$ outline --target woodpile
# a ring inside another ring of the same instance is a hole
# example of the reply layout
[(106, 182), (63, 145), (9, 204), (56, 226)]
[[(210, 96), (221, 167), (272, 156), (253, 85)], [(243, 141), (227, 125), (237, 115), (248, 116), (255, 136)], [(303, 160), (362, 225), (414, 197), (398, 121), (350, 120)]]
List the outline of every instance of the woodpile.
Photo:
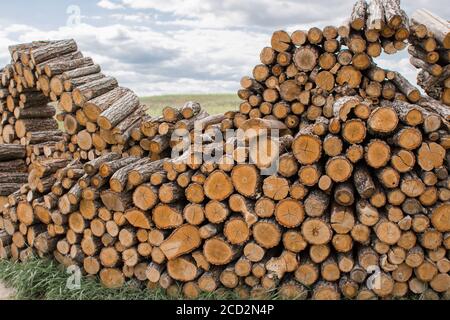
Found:
[(73, 159), (92, 160), (110, 151), (121, 153), (127, 149), (131, 130), (138, 127), (147, 110), (140, 103), (136, 94), (129, 89), (120, 86), (115, 78), (104, 75), (99, 67), (91, 58), (83, 56), (74, 40), (60, 40), (62, 41), (34, 42), (9, 47), (13, 62), (4, 69), (2, 76), (3, 87), (7, 88), (1, 90), (7, 100), (8, 110), (16, 120), (15, 128), (9, 127), (3, 129), (3, 136), (10, 134), (10, 138), (5, 142), (10, 143), (17, 137), (23, 145), (35, 141), (42, 145), (49, 141), (41, 141), (45, 135), (51, 139), (58, 133), (43, 135), (41, 131), (58, 130), (55, 119), (34, 122), (31, 118), (52, 118), (55, 114), (54, 108), (47, 106), (47, 102), (54, 102), (57, 107), (57, 120), (63, 123), (67, 142), (63, 143), (59, 151), (69, 153)]
[(410, 60), (411, 64), (420, 70), (418, 77), (418, 83), (426, 92), (431, 97), (449, 106), (450, 103), (450, 23), (425, 9), (420, 9), (413, 14), (411, 18), (412, 24), (411, 28), (410, 45), (408, 49), (411, 56)]
[[(34, 70), (26, 78), (64, 110), (65, 129), (74, 128), (65, 145), (73, 159), (53, 157), (31, 163), (28, 183), (9, 197), (0, 220), (0, 256), (25, 261), (34, 253), (40, 256), (53, 255), (62, 265), (79, 265), (85, 274), (98, 276), (108, 288), (119, 288), (129, 279), (136, 279), (150, 288), (162, 287), (171, 296), (181, 291), (187, 298), (197, 298), (201, 292), (214, 292), (223, 288), (234, 291), (241, 298), (266, 298), (275, 290), (283, 299), (377, 299), (406, 298), (417, 295), (424, 299), (448, 298), (450, 291), (450, 244), (449, 109), (443, 98), (425, 96), (399, 73), (379, 68), (373, 59), (383, 51), (392, 53), (405, 47), (407, 41), (420, 47), (423, 41), (415, 41), (421, 23), (426, 30), (426, 37), (434, 39), (445, 48), (447, 42), (429, 20), (413, 18), (413, 28), (396, 0), (372, 0), (370, 4), (360, 0), (355, 4), (350, 20), (343, 26), (292, 32), (276, 31), (269, 46), (261, 51), (261, 63), (254, 68), (252, 77), (243, 77), (238, 95), (243, 100), (237, 112), (210, 116), (198, 103), (189, 102), (180, 108), (166, 107), (160, 117), (148, 118), (132, 92), (119, 88), (88, 60), (78, 61), (76, 45), (70, 41), (22, 45), (13, 50), (14, 69)], [(80, 72), (89, 79), (83, 85), (76, 81)], [(445, 81), (435, 83), (444, 93)], [(91, 68), (88, 75), (78, 69)], [(104, 141), (102, 149), (93, 141)]]

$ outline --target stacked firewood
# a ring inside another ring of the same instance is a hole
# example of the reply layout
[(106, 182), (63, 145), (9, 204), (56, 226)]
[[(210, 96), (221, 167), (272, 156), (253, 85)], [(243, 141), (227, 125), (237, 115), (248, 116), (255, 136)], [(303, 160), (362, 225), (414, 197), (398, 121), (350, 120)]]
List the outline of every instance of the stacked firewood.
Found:
[(411, 56), (410, 61), (412, 65), (419, 69), (418, 83), (425, 91), (429, 96), (447, 105), (450, 105), (450, 23), (434, 14), (424, 9), (420, 9), (414, 13), (411, 19), (412, 24), (411, 29), (412, 32), (409, 40), (410, 44), (408, 50)]
[[(243, 77), (239, 94), (243, 101), (238, 111), (210, 117), (197, 103), (190, 102), (180, 108), (166, 107), (160, 117), (135, 120), (132, 116), (122, 121), (126, 134), (113, 129), (120, 121), (119, 106), (131, 113), (135, 105), (132, 95), (126, 95), (107, 109), (92, 107), (92, 93), (111, 88), (105, 78), (95, 80), (84, 90), (69, 90), (58, 94), (57, 78), (41, 73), (37, 79), (41, 91), (48, 80), (47, 94), (65, 105), (65, 121), (75, 116), (77, 141), (70, 139), (79, 160), (95, 158), (84, 164), (80, 161), (60, 163), (54, 159), (33, 164), (30, 184), (9, 197), (0, 222), (0, 255), (24, 261), (34, 252), (41, 256), (51, 254), (64, 265), (78, 265), (88, 275), (98, 275), (105, 287), (121, 287), (127, 279), (136, 279), (150, 288), (161, 287), (174, 296), (180, 288), (186, 297), (195, 298), (202, 292), (215, 292), (224, 288), (233, 290), (241, 297), (265, 298), (274, 290), (284, 299), (367, 299), (408, 297), (413, 293), (427, 299), (449, 298), (450, 290), (450, 245), (449, 108), (438, 100), (424, 96), (399, 73), (379, 68), (373, 60), (372, 45), (389, 52), (389, 41), (395, 45), (409, 37), (408, 20), (399, 7), (399, 1), (373, 1), (368, 5), (360, 0), (355, 6), (349, 26), (274, 33), (271, 45), (261, 51), (261, 64), (254, 68), (252, 77)], [(108, 145), (102, 152), (90, 150), (82, 157), (79, 135), (88, 128), (78, 122), (82, 114)], [(98, 107), (113, 97), (115, 88), (93, 104)], [(38, 194), (28, 190), (31, 184), (42, 187)], [(122, 135), (124, 148), (115, 148)]]
[[(19, 94), (22, 102), (22, 93), (30, 91), (39, 96), (28, 99), (30, 104), (45, 103), (52, 101), (57, 103), (59, 113), (56, 118), (64, 124), (64, 130), (68, 135), (69, 142), (64, 145), (74, 159), (91, 160), (109, 151), (122, 152), (127, 149), (131, 130), (139, 126), (141, 119), (145, 113), (145, 107), (141, 105), (136, 94), (130, 90), (119, 86), (115, 78), (106, 76), (102, 73), (99, 65), (95, 64), (91, 58), (83, 56), (74, 40), (60, 40), (62, 41), (36, 42), (11, 46), (10, 51), (12, 58), (12, 64), (4, 69), (9, 72), (3, 72), (5, 84), (8, 89), (8, 95), (7, 99), (11, 101), (11, 108), (19, 108)], [(44, 126), (49, 129), (55, 130), (56, 121), (29, 121), (25, 120), (15, 126), (15, 132), (18, 137), (29, 132), (43, 131), (32, 126)], [(55, 112), (53, 108), (41, 106), (40, 111), (41, 119), (45, 115), (52, 118)], [(17, 115), (21, 115), (26, 112), (17, 111)], [(28, 111), (27, 105), (20, 107)]]
[[(351, 49), (351, 46), (362, 52), (365, 50), (364, 46), (367, 46), (366, 51), (369, 56), (374, 57), (378, 57), (383, 51), (388, 54), (394, 54), (406, 48), (407, 44), (406, 41), (409, 36), (409, 20), (407, 14), (401, 9), (399, 0), (373, 0), (369, 1), (363, 0), (358, 0), (355, 4), (349, 20), (337, 30), (339, 34), (342, 38), (346, 38), (343, 43)], [(334, 46), (332, 39), (325, 38), (327, 40), (326, 46)]]
[[(234, 128), (234, 113), (210, 117), (195, 104), (189, 103), (190, 118), (198, 121), (204, 146), (196, 152), (190, 151), (173, 160), (132, 157), (121, 158), (119, 154), (110, 153), (82, 166), (77, 162), (58, 171), (52, 192), (39, 203), (20, 202), (16, 209), (19, 224), (42, 230), (32, 244), (40, 255), (52, 253), (64, 265), (79, 264), (87, 274), (98, 275), (107, 287), (120, 287), (127, 277), (145, 281), (149, 287), (161, 286), (174, 294), (180, 282), (186, 297), (196, 297), (202, 291), (211, 292), (222, 286), (234, 290), (243, 297), (263, 297), (276, 287), (285, 298), (307, 298), (309, 286), (315, 299), (344, 297), (365, 299), (374, 297), (405, 296), (409, 291), (434, 297), (449, 288), (448, 236), (448, 173), (443, 164), (446, 149), (440, 144), (416, 139), (425, 130), (423, 115), (429, 114), (420, 107), (399, 101), (383, 103), (383, 107), (372, 108), (358, 96), (340, 98), (335, 104), (336, 118), (343, 128), (332, 134), (329, 127), (314, 121), (310, 128), (321, 132), (300, 129), (294, 138), (283, 122), (270, 117), (245, 121), (239, 126), (253, 139), (250, 129), (281, 129), (281, 138), (270, 137), (268, 141), (274, 150), (266, 158), (249, 165), (246, 160), (254, 155), (247, 142), (239, 147), (235, 136), (219, 139), (226, 130)], [(170, 120), (169, 114), (187, 114), (185, 108), (178, 110), (170, 108), (157, 127), (166, 125), (193, 130), (182, 115)], [(281, 154), (278, 174), (266, 177), (260, 174), (277, 154)], [(159, 150), (185, 149), (177, 139), (169, 139)], [(12, 240), (13, 256), (20, 259), (28, 249)], [(368, 108), (368, 119), (358, 117), (357, 108)], [(216, 155), (221, 161), (201, 161), (204, 155)], [(387, 142), (374, 138), (381, 134), (392, 136)], [(368, 287), (374, 279), (381, 281), (382, 287)], [(374, 278), (369, 277), (374, 268), (379, 268)], [(328, 145), (326, 137), (333, 138), (334, 143)], [(164, 140), (158, 133), (152, 140)], [(441, 116), (433, 115), (435, 121), (440, 121)], [(354, 125), (360, 129), (348, 130)], [(432, 149), (439, 155), (430, 155)]]

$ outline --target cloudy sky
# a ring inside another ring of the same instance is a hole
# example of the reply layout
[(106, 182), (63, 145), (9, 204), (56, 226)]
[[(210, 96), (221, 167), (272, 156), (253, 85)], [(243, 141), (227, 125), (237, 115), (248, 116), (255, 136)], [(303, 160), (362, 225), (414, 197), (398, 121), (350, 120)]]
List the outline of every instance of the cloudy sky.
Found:
[[(297, 29), (306, 29), (313, 26), (323, 27), (330, 24), (337, 25), (349, 15), (354, 0), (71, 0), (42, 0), (38, 1), (17, 0), (2, 1), (0, 13), (0, 61), (2, 65), (8, 63), (8, 46), (15, 43), (46, 39), (75, 38), (85, 55), (92, 56), (108, 75), (116, 76), (121, 84), (130, 87), (142, 95), (154, 95), (172, 93), (212, 93), (237, 91), (240, 77), (251, 73), (252, 67), (258, 63), (260, 50), (270, 43), (271, 32), (278, 29), (293, 31)], [(409, 15), (417, 8), (425, 7), (446, 18), (450, 18), (450, 7), (446, 0), (402, 0), (403, 7)], [(401, 71), (410, 78), (414, 80), (415, 70), (409, 66), (407, 55), (403, 53), (392, 58), (383, 56), (378, 59), (379, 65)]]

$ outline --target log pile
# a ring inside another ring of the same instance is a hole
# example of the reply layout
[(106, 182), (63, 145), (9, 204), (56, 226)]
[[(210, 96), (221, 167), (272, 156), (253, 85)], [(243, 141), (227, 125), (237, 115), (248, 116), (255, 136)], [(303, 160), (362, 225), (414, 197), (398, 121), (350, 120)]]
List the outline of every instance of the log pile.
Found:
[[(410, 34), (409, 29), (409, 20), (407, 14), (401, 9), (399, 0), (373, 0), (369, 1), (363, 0), (358, 0), (353, 7), (352, 14), (347, 22), (338, 28), (339, 37), (346, 38), (345, 43), (354, 52), (361, 53), (366, 51), (369, 56), (374, 57), (378, 57), (383, 51), (387, 54), (394, 54), (406, 48), (406, 42)], [(328, 41), (325, 46), (334, 46)]]
[[(34, 106), (39, 108), (39, 118), (52, 118), (56, 111), (46, 104), (54, 101), (58, 110), (57, 120), (62, 122), (68, 141), (64, 143), (62, 152), (68, 152), (73, 159), (92, 160), (103, 154), (111, 151), (120, 153), (127, 151), (131, 130), (139, 126), (142, 118), (145, 114), (146, 108), (141, 105), (136, 94), (129, 89), (120, 86), (115, 78), (104, 75), (99, 67), (91, 58), (83, 56), (74, 40), (60, 40), (62, 41), (36, 42), (11, 46), (10, 51), (13, 61), (4, 69), (2, 81), (6, 90), (2, 90), (6, 96), (9, 110), (18, 121), (14, 129), (10, 128), (6, 133), (15, 134), (24, 145), (28, 141), (42, 139), (41, 131), (58, 129), (55, 120), (37, 121), (27, 120), (31, 118), (37, 118)], [(40, 140), (40, 144), (49, 142)], [(53, 133), (46, 136), (53, 137)]]
[[(0, 109), (2, 116), (0, 142), (4, 144), (0, 150), (2, 161), (9, 160), (9, 163), (5, 162), (3, 171), (8, 171), (10, 166), (11, 172), (17, 172), (28, 173), (28, 168), (32, 163), (48, 157), (61, 158), (70, 156), (64, 152), (65, 144), (64, 135), (58, 128), (57, 122), (54, 118), (55, 112), (55, 108), (51, 105), (49, 105), (46, 97), (38, 91), (31, 89), (25, 89), (19, 86), (19, 90), (16, 89), (12, 68), (8, 66), (3, 70), (2, 77), (2, 83), (0, 86)], [(7, 196), (17, 190), (23, 184), (24, 180), (19, 178), (16, 182), (16, 190), (12, 190), (13, 184), (9, 181), (2, 181), (0, 185), (4, 183), (5, 193), (2, 192), (2, 196)], [(14, 149), (16, 153), (10, 153)], [(11, 158), (12, 154), (17, 157)]]
[(430, 97), (440, 101), (448, 106), (450, 103), (450, 23), (425, 9), (420, 9), (414, 13), (411, 19), (412, 24), (411, 28), (412, 32), (409, 40), (410, 44), (408, 50), (411, 56), (410, 61), (413, 66), (420, 70), (418, 76), (418, 83)]
[[(374, 0), (369, 4), (360, 0), (355, 6), (349, 23), (342, 27), (313, 28), (308, 31), (275, 31), (270, 46), (261, 51), (261, 63), (254, 68), (252, 77), (243, 77), (238, 95), (243, 101), (238, 111), (211, 116), (197, 103), (189, 102), (180, 108), (166, 107), (159, 118), (140, 117), (140, 107), (134, 110), (133, 94), (121, 95), (118, 104), (105, 110), (99, 105), (119, 92), (114, 89), (97, 100), (89, 93), (98, 84), (59, 93), (57, 76), (52, 72), (36, 75), (40, 91), (49, 80), (48, 97), (80, 109), (64, 109), (65, 120), (75, 114), (77, 136), (89, 127), (78, 122), (81, 114), (86, 116), (106, 143), (105, 150), (92, 149), (79, 151), (82, 145), (71, 136), (73, 161), (52, 159), (33, 163), (28, 185), (9, 197), (0, 221), (0, 256), (25, 261), (33, 254), (52, 255), (63, 265), (79, 265), (85, 274), (98, 275), (103, 284), (111, 289), (121, 287), (127, 279), (136, 279), (150, 288), (161, 287), (170, 295), (176, 295), (180, 289), (187, 298), (197, 298), (202, 291), (233, 290), (242, 298), (265, 298), (275, 291), (284, 299), (389, 299), (419, 295), (425, 299), (449, 298), (450, 292), (450, 245), (449, 108), (437, 98), (424, 96), (399, 73), (379, 68), (373, 60), (382, 49), (401, 48), (400, 42), (416, 36), (415, 28), (410, 36), (408, 19), (395, 0)], [(26, 48), (38, 62), (43, 51)], [(28, 191), (32, 184), (43, 187), (38, 193)], [(120, 121), (119, 106), (130, 116)], [(56, 52), (61, 45), (50, 44), (49, 52)]]

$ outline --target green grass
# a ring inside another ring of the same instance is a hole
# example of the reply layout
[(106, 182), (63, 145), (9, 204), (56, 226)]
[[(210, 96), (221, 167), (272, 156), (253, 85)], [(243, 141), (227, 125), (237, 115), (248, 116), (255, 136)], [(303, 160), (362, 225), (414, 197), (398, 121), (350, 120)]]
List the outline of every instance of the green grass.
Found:
[[(0, 260), (0, 280), (8, 287), (15, 289), (16, 294), (15, 299), (28, 300), (159, 300), (182, 299), (181, 295), (174, 297), (168, 297), (162, 289), (151, 290), (146, 288), (143, 284), (132, 280), (128, 282), (120, 289), (110, 289), (103, 287), (99, 281), (98, 277), (88, 276), (82, 276), (80, 289), (71, 290), (67, 288), (66, 284), (71, 275), (65, 270), (63, 266), (52, 260), (46, 259), (34, 258), (25, 263), (18, 263), (5, 260)], [(239, 298), (231, 291), (219, 291), (215, 294), (203, 293), (197, 300), (233, 300)], [(273, 298), (277, 298), (274, 294)]]
[(16, 263), (8, 261), (0, 261), (0, 279), (9, 287), (15, 289), (17, 295), (13, 298), (32, 300), (40, 299), (51, 300), (134, 300), (146, 300), (167, 299), (161, 291), (142, 290), (137, 284), (131, 282), (126, 284), (123, 288), (115, 290), (103, 288), (96, 277), (82, 277), (80, 289), (71, 290), (66, 287), (67, 282), (70, 276), (61, 265), (47, 259), (34, 259), (25, 263)]
[(167, 106), (178, 107), (182, 107), (186, 101), (195, 101), (201, 104), (204, 109), (208, 111), (212, 115), (217, 114), (232, 110), (238, 110), (240, 100), (236, 94), (207, 94), (205, 95), (166, 95), (160, 96), (142, 97), (141, 101), (148, 106), (150, 115), (154, 116), (161, 115), (163, 108)]

